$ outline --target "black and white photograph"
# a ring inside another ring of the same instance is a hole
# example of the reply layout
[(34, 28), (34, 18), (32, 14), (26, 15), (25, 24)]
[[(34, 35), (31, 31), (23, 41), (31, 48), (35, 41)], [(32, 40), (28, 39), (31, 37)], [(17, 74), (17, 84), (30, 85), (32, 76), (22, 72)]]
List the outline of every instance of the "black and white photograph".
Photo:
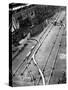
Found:
[(67, 82), (67, 74), (66, 68), (67, 70), (66, 63), (66, 46), (67, 48), (66, 41), (66, 37), (67, 33), (66, 28), (66, 11), (67, 7), (66, 6), (56, 5), (50, 5), (44, 4), (46, 5), (40, 4), (20, 3), (17, 3), (13, 2), (11, 3), (9, 3), (9, 86), (15, 87), (32, 86), (41, 86), (61, 84), (66, 84)]

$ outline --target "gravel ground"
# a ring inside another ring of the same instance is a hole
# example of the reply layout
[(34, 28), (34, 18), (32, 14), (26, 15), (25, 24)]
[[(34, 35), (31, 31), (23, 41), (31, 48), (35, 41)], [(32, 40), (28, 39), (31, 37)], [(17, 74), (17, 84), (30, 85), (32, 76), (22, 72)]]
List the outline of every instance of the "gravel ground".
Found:
[(50, 84), (62, 84), (66, 83), (66, 31), (64, 31), (61, 41), (60, 47), (59, 50), (56, 61), (52, 75), (52, 76), (50, 80)]

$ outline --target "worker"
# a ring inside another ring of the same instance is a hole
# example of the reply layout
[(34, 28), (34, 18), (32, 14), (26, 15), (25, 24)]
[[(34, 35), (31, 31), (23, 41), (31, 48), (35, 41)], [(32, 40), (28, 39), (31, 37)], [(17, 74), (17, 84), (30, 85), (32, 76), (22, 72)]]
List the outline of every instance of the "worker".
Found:
[(55, 26), (58, 24), (56, 20), (53, 22), (54, 27)]

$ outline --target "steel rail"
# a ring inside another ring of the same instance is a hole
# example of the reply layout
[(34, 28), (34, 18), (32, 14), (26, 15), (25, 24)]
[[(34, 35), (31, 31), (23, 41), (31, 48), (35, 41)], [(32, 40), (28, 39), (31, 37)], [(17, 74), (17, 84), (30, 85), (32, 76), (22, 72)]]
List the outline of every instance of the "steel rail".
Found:
[[(44, 68), (42, 72), (44, 74), (45, 69), (47, 64), (52, 51), (56, 42), (61, 29), (60, 29), (57, 35), (55, 36), (57, 36), (54, 42), (53, 41), (53, 45), (49, 55), (46, 61), (47, 61)], [(39, 78), (38, 85), (40, 81), (40, 80)], [(61, 26), (61, 25), (60, 24), (60, 26)], [(44, 77), (45, 77), (45, 76), (44, 75)]]
[[(21, 64), (18, 68), (14, 74), (16, 73), (23, 63), (21, 63)], [(39, 41), (41, 41), (42, 36), (46, 33), (42, 33), (44, 34), (41, 36)], [(24, 60), (24, 61), (28, 58), (30, 57), (26, 57)], [(35, 51), (37, 52), (39, 48)], [(37, 46), (36, 44), (34, 48)], [(47, 30), (49, 28), (48, 26)], [(50, 30), (51, 30), (51, 29), (50, 28)], [(46, 32), (46, 31), (45, 30), (45, 32)], [(48, 32), (48, 34), (49, 34), (49, 33)], [(40, 46), (41, 46), (41, 45), (40, 44)], [(29, 56), (30, 56), (30, 55), (29, 54)], [(30, 62), (29, 61), (29, 63), (30, 63)]]
[[(53, 65), (50, 75), (48, 82), (49, 84), (50, 80), (53, 70), (56, 60), (57, 56), (56, 56), (55, 60), (53, 64)], [(64, 25), (62, 26), (61, 27), (62, 30), (66, 28), (65, 27)], [(58, 48), (57, 55), (59, 51), (59, 50)], [(61, 39), (60, 42), (58, 43), (61, 43)], [(59, 45), (59, 47), (60, 47), (60, 46)]]

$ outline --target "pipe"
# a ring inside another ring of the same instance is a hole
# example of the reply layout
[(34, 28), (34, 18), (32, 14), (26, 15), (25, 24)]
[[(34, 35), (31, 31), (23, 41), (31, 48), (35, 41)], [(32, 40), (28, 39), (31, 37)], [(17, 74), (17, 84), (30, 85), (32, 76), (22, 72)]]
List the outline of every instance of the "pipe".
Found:
[(35, 66), (36, 65), (41, 76), (42, 77), (43, 85), (45, 85), (45, 80), (44, 76), (42, 72), (35, 59), (34, 53), (32, 57), (32, 58), (34, 62)]

